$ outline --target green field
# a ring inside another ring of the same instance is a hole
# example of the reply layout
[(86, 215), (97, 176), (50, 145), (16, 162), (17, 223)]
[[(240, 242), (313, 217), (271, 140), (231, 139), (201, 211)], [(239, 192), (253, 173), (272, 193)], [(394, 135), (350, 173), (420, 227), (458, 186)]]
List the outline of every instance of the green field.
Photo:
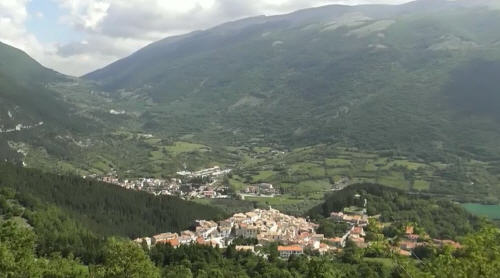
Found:
[(475, 203), (467, 203), (462, 205), (468, 211), (473, 214), (478, 216), (482, 216), (495, 220), (500, 220), (500, 205), (486, 205)]

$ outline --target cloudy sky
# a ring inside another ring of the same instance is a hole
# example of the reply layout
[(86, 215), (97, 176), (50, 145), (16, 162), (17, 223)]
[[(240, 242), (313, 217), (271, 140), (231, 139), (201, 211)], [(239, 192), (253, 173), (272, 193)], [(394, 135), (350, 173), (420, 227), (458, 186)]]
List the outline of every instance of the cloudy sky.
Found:
[(25, 51), (44, 65), (66, 74), (78, 76), (104, 66), (131, 53), (147, 44), (165, 37), (200, 29), (206, 29), (224, 22), (250, 16), (281, 14), (300, 9), (330, 4), (345, 4), (349, 5), (382, 3), (391, 4), (400, 4), (411, 0), (243, 0), (0, 0), (0, 41), (12, 45)]

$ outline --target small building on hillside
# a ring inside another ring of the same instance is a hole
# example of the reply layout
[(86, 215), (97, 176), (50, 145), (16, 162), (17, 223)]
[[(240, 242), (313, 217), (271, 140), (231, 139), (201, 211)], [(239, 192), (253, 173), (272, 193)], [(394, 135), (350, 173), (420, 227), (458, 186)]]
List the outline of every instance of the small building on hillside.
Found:
[(239, 251), (254, 252), (255, 250), (254, 246), (250, 245), (239, 245), (235, 246), (236, 251)]
[(286, 259), (293, 255), (302, 255), (303, 253), (303, 248), (299, 245), (292, 245), (288, 246), (278, 246), (278, 251), (280, 255), (281, 258), (285, 258)]

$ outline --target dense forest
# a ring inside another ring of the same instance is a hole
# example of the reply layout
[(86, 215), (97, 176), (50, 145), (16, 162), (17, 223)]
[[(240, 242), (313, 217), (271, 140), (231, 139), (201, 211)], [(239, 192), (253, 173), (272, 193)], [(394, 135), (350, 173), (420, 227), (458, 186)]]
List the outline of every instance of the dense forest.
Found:
[(55, 205), (66, 212), (93, 231), (103, 235), (115, 235), (131, 237), (136, 237), (170, 231), (178, 231), (189, 227), (194, 224), (194, 220), (201, 219), (216, 219), (225, 216), (224, 212), (215, 208), (186, 201), (173, 197), (164, 196), (158, 197), (147, 193), (131, 191), (115, 186), (75, 176), (65, 176), (45, 173), (34, 169), (28, 169), (4, 163), (0, 165), (0, 187), (9, 187), (15, 189), (22, 197), (22, 204), (27, 207), (32, 207), (36, 200), (45, 203)]
[[(339, 191), (326, 196), (324, 203), (313, 208), (307, 214), (315, 219), (320, 219), (329, 216), (331, 212), (341, 212), (345, 207), (354, 206), (363, 206), (365, 198), (367, 201), (367, 211), (368, 215), (380, 215), (380, 222), (391, 222), (397, 225), (401, 225), (407, 223), (416, 223), (432, 237), (437, 238), (454, 239), (459, 236), (463, 236), (476, 230), (480, 227), (482, 220), (472, 215), (459, 206), (447, 200), (443, 200), (415, 195), (411, 195), (407, 192), (400, 190), (381, 186), (373, 184), (359, 184), (351, 186)], [(361, 199), (354, 198), (355, 194), (361, 194)]]

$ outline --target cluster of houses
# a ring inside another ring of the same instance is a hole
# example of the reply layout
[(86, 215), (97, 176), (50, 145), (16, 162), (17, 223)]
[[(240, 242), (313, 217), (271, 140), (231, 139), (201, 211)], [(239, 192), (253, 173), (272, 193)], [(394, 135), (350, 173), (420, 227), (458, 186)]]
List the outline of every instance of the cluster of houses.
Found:
[[(269, 208), (268, 210), (256, 209), (246, 213), (238, 213), (227, 219), (218, 222), (202, 220), (198, 221), (195, 231), (184, 231), (180, 233), (168, 233), (156, 235), (150, 238), (139, 238), (134, 241), (141, 243), (145, 243), (149, 246), (161, 243), (167, 243), (171, 245), (175, 248), (184, 244), (193, 244), (210, 245), (214, 247), (224, 248), (231, 244), (238, 237), (255, 239), (259, 243), (255, 246), (251, 245), (240, 246), (236, 246), (237, 250), (255, 251), (255, 247), (261, 246), (274, 242), (278, 242), (281, 244), (278, 248), (281, 257), (286, 258), (295, 254), (303, 254), (305, 249), (315, 250), (322, 254), (338, 248), (333, 244), (324, 243), (336, 241), (333, 239), (326, 239), (323, 234), (317, 234), (315, 231), (318, 225), (303, 218), (291, 216), (282, 213), (275, 209)], [(337, 247), (341, 247), (340, 241)]]
[(223, 176), (228, 174), (233, 170), (229, 169), (222, 169), (218, 166), (213, 166), (215, 167), (200, 170), (195, 172), (185, 171), (180, 171), (176, 174), (182, 177), (193, 178), (218, 177)]
[(414, 233), (414, 227), (410, 225), (405, 227), (405, 234), (399, 242), (397, 247), (394, 247), (394, 251), (404, 256), (411, 256), (414, 249), (418, 247), (432, 245), (438, 247), (451, 246), (456, 249), (461, 247), (460, 243), (450, 240), (431, 239), (428, 235), (421, 236)]
[(114, 175), (108, 175), (97, 179), (99, 180), (108, 183), (116, 185), (131, 190), (144, 191), (156, 195), (178, 195), (182, 184), (182, 180), (174, 178), (168, 180), (164, 179), (150, 178), (126, 179), (123, 180)]
[[(215, 167), (201, 170), (196, 172), (178, 172), (179, 178), (164, 179), (152, 178), (124, 179), (119, 179), (115, 173), (111, 173), (104, 177), (88, 176), (91, 178), (95, 178), (104, 182), (117, 185), (130, 190), (144, 191), (156, 195), (163, 195), (176, 196), (183, 199), (221, 198), (230, 198), (226, 193), (228, 188), (222, 185), (220, 177), (230, 172), (230, 169), (223, 170), (216, 166)], [(203, 184), (194, 184), (189, 181), (189, 179), (198, 178), (209, 178), (203, 181)]]
[[(365, 201), (365, 208), (361, 208), (353, 206), (352, 207), (344, 208), (343, 212), (330, 212), (330, 220), (337, 222), (343, 222), (349, 224), (348, 228), (349, 227), (343, 236), (332, 239), (332, 243), (336, 246), (340, 248), (345, 246), (347, 240), (351, 241), (357, 246), (361, 248), (365, 248), (369, 245), (365, 240), (365, 235), (364, 227), (368, 226), (369, 220), (368, 216), (366, 213), (366, 199)], [(354, 196), (358, 198), (360, 196)]]
[(266, 183), (262, 183), (258, 184), (245, 187), (242, 191), (242, 193), (249, 195), (262, 196), (271, 196), (271, 197), (279, 193), (279, 189), (278, 191), (272, 184)]
[(32, 125), (28, 125), (18, 124), (13, 128), (8, 128), (0, 127), (0, 133), (10, 133), (20, 131), (25, 129), (29, 129), (44, 125), (44, 122), (39, 122), (37, 123)]
[[(337, 222), (342, 222), (350, 224), (347, 232), (341, 237), (335, 238), (333, 239), (335, 246), (344, 247), (347, 239), (349, 240), (359, 247), (364, 248), (368, 247), (370, 243), (365, 241), (365, 233), (364, 228), (369, 224), (369, 219), (366, 213), (366, 209), (353, 206), (352, 207), (344, 208), (343, 212), (332, 212), (330, 215), (330, 219)], [(414, 227), (410, 225), (405, 227), (405, 234), (397, 241), (397, 245), (393, 247), (393, 251), (404, 256), (411, 256), (414, 249), (420, 246), (426, 246), (431, 245), (441, 247), (448, 245), (458, 249), (462, 246), (459, 243), (449, 240), (431, 239), (428, 235), (422, 236), (418, 234), (414, 233)], [(366, 206), (366, 200), (365, 202), (365, 208)]]
[[(365, 233), (364, 228), (369, 224), (369, 219), (364, 208), (356, 207), (349, 207), (340, 212), (332, 212), (329, 217), (332, 221), (348, 223), (348, 228), (342, 236), (331, 238), (327, 238), (322, 234), (315, 233), (318, 225), (304, 218), (287, 215), (271, 208), (267, 210), (258, 209), (245, 213), (237, 213), (228, 219), (217, 221), (198, 220), (194, 231), (187, 230), (180, 233), (163, 233), (151, 237), (139, 238), (134, 241), (140, 244), (145, 244), (149, 247), (158, 244), (168, 244), (175, 248), (184, 245), (196, 244), (222, 248), (229, 246), (237, 238), (255, 239), (256, 245), (235, 245), (236, 250), (253, 252), (257, 254), (256, 248), (274, 242), (279, 242), (278, 251), (281, 257), (286, 259), (293, 255), (304, 254), (304, 250), (316, 251), (321, 254), (329, 252), (340, 252), (348, 240), (361, 248), (369, 247), (369, 242), (365, 241)], [(427, 238), (423, 238), (414, 232), (413, 226), (408, 226), (402, 239), (398, 241), (398, 245), (393, 247), (393, 251), (405, 256), (410, 256), (416, 247), (432, 244), (439, 247), (450, 245), (456, 248), (460, 248), (460, 244), (450, 240), (439, 240)]]

